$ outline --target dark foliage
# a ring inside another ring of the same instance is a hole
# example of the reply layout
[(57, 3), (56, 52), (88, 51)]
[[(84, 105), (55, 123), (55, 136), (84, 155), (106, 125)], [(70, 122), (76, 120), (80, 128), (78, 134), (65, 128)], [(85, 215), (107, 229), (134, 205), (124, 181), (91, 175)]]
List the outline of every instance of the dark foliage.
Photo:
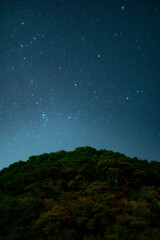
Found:
[(7, 168), (0, 171), (0, 240), (26, 240), (30, 239), (43, 240), (95, 240), (156, 240), (160, 239), (160, 163), (155, 161), (139, 160), (136, 158), (129, 158), (122, 154), (104, 150), (97, 150), (90, 147), (80, 147), (71, 152), (60, 151), (56, 153), (45, 154), (30, 157), (27, 162), (18, 162), (11, 165)]

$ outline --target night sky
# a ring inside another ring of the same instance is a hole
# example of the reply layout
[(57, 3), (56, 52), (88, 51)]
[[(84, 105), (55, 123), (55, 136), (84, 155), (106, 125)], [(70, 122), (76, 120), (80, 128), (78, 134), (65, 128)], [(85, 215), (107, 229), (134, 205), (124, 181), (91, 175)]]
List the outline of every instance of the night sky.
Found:
[(105, 149), (123, 153), (127, 156), (150, 160), (160, 160), (160, 2), (155, 0), (43, 0), (0, 0), (0, 121), (0, 168), (6, 167), (13, 162), (21, 160), (27, 160), (29, 156), (58, 151), (62, 149), (68, 151), (73, 150), (77, 147), (88, 145), (97, 149)]

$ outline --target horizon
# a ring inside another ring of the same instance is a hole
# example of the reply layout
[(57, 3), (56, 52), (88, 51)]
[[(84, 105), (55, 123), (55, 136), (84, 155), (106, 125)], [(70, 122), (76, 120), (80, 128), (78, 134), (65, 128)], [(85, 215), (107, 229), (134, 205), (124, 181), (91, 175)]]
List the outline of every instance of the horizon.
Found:
[(132, 155), (134, 156), (129, 156), (124, 153), (114, 151), (114, 150), (101, 148), (97, 149), (97, 148), (90, 146), (87, 145), (83, 146), (77, 146), (76, 148), (68, 150), (60, 149), (56, 151), (46, 152), (39, 153), (28, 156), (25, 160), (20, 159), (11, 163), (12, 164), (7, 165), (3, 167), (2, 168), (0, 164), (0, 171), (4, 169), (4, 168), (8, 168), (11, 165), (15, 163), (18, 163), (20, 161), (26, 162), (28, 161), (30, 157), (35, 156), (39, 156), (44, 154), (48, 154), (48, 155), (52, 153), (56, 153), (61, 151), (65, 151), (66, 153), (73, 152), (78, 148), (83, 148), (88, 147), (96, 150), (97, 151), (103, 150), (106, 151), (110, 151), (114, 153), (118, 153), (125, 156), (126, 157), (128, 157), (132, 159), (135, 158), (141, 161), (142, 159), (142, 161), (145, 160), (149, 162), (155, 161), (160, 162), (160, 161), (154, 160), (149, 160), (144, 158), (140, 158), (136, 156)]

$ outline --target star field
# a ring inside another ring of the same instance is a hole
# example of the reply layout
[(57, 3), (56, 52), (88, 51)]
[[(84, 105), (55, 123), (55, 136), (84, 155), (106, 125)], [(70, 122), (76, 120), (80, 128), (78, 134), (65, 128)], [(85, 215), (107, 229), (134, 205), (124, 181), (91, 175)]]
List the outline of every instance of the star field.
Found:
[(160, 68), (159, 64), (160, 52), (160, 3), (156, 1), (111, 0), (105, 1), (91, 0), (52, 0), (16, 1), (4, 0), (0, 2), (0, 26), (1, 30), (0, 47), (0, 133), (0, 168), (5, 167), (18, 160), (27, 160), (29, 156), (63, 149), (68, 151), (80, 146), (88, 145), (100, 149), (108, 149), (120, 152), (132, 157), (136, 156), (142, 159), (155, 160), (160, 160)]

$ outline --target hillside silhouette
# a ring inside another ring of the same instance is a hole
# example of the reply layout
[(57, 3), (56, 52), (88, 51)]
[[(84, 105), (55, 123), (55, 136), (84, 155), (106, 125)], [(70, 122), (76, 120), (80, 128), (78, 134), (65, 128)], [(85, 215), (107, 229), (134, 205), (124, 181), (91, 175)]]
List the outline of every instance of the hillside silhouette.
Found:
[(45, 153), (38, 156), (31, 156), (27, 162), (19, 161), (0, 171), (0, 240), (59, 240), (160, 240), (160, 163), (156, 161), (139, 160), (136, 158), (131, 158), (119, 153), (105, 150), (98, 150), (88, 147), (80, 147), (70, 152), (61, 151), (49, 154)]

